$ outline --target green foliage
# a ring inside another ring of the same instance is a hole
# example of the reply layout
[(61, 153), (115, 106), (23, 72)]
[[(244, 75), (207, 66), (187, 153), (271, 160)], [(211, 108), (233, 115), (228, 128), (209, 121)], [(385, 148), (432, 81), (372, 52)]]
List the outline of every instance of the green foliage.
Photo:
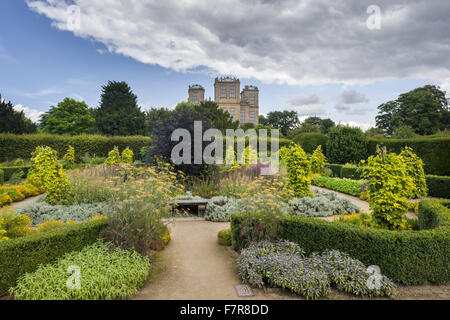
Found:
[[(151, 108), (150, 110), (144, 111), (145, 113), (146, 122), (146, 126), (149, 130), (149, 134), (151, 135), (155, 134), (155, 131), (158, 123), (168, 118), (172, 113), (172, 111), (168, 109), (162, 107), (160, 108)], [(142, 156), (143, 159), (146, 156)]]
[(43, 126), (43, 132), (55, 134), (64, 134), (77, 135), (91, 132), (95, 121), (94, 117), (92, 116), (88, 106), (84, 101), (80, 102), (70, 98), (65, 98), (64, 100), (58, 103), (57, 107), (51, 107), (49, 111), (45, 113), (42, 117), (41, 125)]
[(394, 129), (391, 137), (395, 139), (406, 139), (417, 138), (419, 135), (416, 134), (413, 128), (407, 125), (403, 125), (398, 127), (397, 127)]
[[(436, 133), (440, 129), (448, 128), (448, 121), (449, 117), (448, 102), (445, 91), (434, 85), (427, 85), (400, 95), (397, 100), (384, 103), (377, 107), (379, 111), (376, 120), (377, 127), (384, 129), (388, 134), (392, 134), (394, 130), (403, 126), (408, 126), (412, 128), (416, 134), (425, 135)], [(410, 134), (409, 130), (404, 128), (400, 132)]]
[(146, 135), (148, 131), (145, 126), (145, 115), (137, 104), (137, 97), (132, 91), (126, 82), (108, 81), (107, 85), (102, 87), (101, 101), (99, 109), (95, 109), (95, 123), (97, 131), (101, 134), (115, 136)]
[(3, 185), (5, 180), (4, 177), (4, 172), (0, 167), (0, 185)]
[(367, 154), (367, 140), (360, 128), (339, 125), (332, 128), (328, 135), (328, 140), (325, 148), (327, 157), (330, 162), (339, 164), (354, 163), (366, 158)]
[(313, 185), (320, 187), (322, 187), (336, 191), (348, 194), (359, 197), (361, 192), (362, 182), (348, 179), (344, 179), (328, 177), (318, 177), (320, 178), (315, 178), (312, 182)]
[(450, 177), (445, 176), (427, 175), (425, 177), (428, 190), (428, 195), (434, 197), (446, 198), (450, 198)]
[(289, 201), (289, 213), (295, 215), (304, 216), (319, 217), (330, 216), (345, 213), (353, 213), (358, 212), (361, 210), (349, 200), (337, 196), (337, 194), (333, 192), (327, 192), (318, 190), (320, 191), (314, 191), (315, 198), (307, 197), (299, 198), (295, 198)]
[(368, 154), (376, 154), (376, 145), (385, 146), (389, 152), (400, 153), (405, 146), (411, 147), (417, 155), (419, 157), (424, 161), (424, 169), (426, 174), (432, 174), (444, 176), (450, 175), (450, 167), (448, 164), (448, 156), (450, 153), (450, 137), (437, 137), (433, 138), (403, 139), (369, 139), (368, 144)]
[(11, 177), (15, 174), (19, 174), (20, 172), (20, 178), (24, 178), (27, 176), (28, 172), (31, 167), (30, 165), (25, 165), (27, 166), (19, 166), (5, 167), (1, 167), (2, 172), (3, 170), (4, 176), (4, 181), (7, 181), (11, 179)]
[(300, 124), (297, 112), (293, 111), (289, 111), (285, 110), (286, 111), (273, 111), (268, 113), (265, 121), (261, 122), (261, 124), (270, 126), (271, 127), (279, 129), (284, 136), (286, 136), (289, 130), (293, 130), (295, 128)]
[(335, 177), (340, 178), (341, 176), (341, 170), (343, 166), (343, 165), (336, 164), (332, 164), (326, 163), (325, 166), (330, 169), (332, 173), (332, 177)]
[(130, 163), (129, 164), (133, 162), (133, 157), (134, 155), (132, 150), (127, 147), (122, 152), (121, 158), (122, 162), (126, 163)]
[(311, 171), (314, 173), (323, 173), (323, 171), (325, 164), (326, 159), (322, 152), (322, 147), (323, 146), (319, 145), (314, 152), (311, 159)]
[(367, 161), (367, 166), (364, 167), (363, 172), (364, 177), (369, 179), (368, 185), (366, 190), (369, 197), (370, 206), (374, 220), (381, 227), (385, 227), (391, 229), (403, 229), (407, 227), (407, 223), (404, 216), (408, 210), (408, 198), (415, 187), (413, 179), (409, 174), (407, 165), (402, 157), (393, 153), (387, 153), (381, 148), (376, 156), (370, 156)]
[(69, 226), (42, 233), (36, 233), (32, 235), (20, 238), (0, 242), (0, 281), (0, 296), (7, 295), (9, 287), (15, 287), (17, 279), (26, 273), (34, 272), (39, 266), (51, 263), (64, 254), (73, 251), (77, 251), (97, 240), (100, 232), (106, 225), (105, 221), (96, 221)]
[(86, 221), (96, 215), (103, 214), (109, 210), (107, 203), (101, 202), (102, 203), (66, 205), (50, 205), (44, 202), (38, 201), (17, 209), (17, 212), (29, 216), (33, 225), (38, 225), (49, 220), (56, 220), (66, 222), (70, 220), (80, 223)]
[(49, 147), (37, 147), (35, 151), (32, 155), (31, 163), (32, 165), (26, 180), (40, 189), (44, 190), (47, 195), (45, 201), (51, 204), (55, 204), (71, 194), (71, 190), (69, 181), (64, 172), (62, 166), (58, 161), (57, 152)]
[(242, 212), (246, 211), (245, 206), (240, 199), (235, 199), (230, 197), (218, 196), (212, 198), (206, 207), (205, 216), (205, 220), (217, 222), (226, 222), (230, 221), (230, 218), (233, 213)]
[(114, 165), (119, 165), (122, 161), (120, 152), (117, 146), (115, 146), (108, 154), (108, 156), (105, 162), (105, 164), (109, 166)]
[(419, 203), (418, 222), (419, 227), (421, 230), (426, 229), (432, 229), (436, 228), (440, 226), (444, 226), (448, 227), (450, 224), (450, 200), (424, 200)]
[(13, 105), (10, 101), (6, 102), (0, 95), (0, 133), (8, 133), (19, 134), (32, 133), (36, 132), (37, 126), (29, 119), (25, 115), (23, 111), (19, 112), (15, 110)]
[[(438, 284), (443, 284), (450, 281), (450, 270), (447, 265), (450, 260), (450, 229), (446, 227), (437, 228), (433, 230), (413, 231), (394, 231), (362, 227), (338, 222), (330, 222), (319, 219), (287, 215), (282, 215), (272, 223), (279, 225), (278, 232), (272, 235), (273, 238), (279, 238), (295, 242), (309, 254), (334, 249), (345, 252), (352, 257), (359, 260), (366, 265), (376, 265), (380, 267), (382, 273), (397, 283), (408, 285), (418, 285), (430, 282)], [(252, 239), (253, 230), (249, 228), (243, 229), (242, 225), (248, 225), (249, 218), (255, 224), (263, 218), (254, 213), (251, 217), (247, 214), (234, 214), (231, 219), (233, 249), (238, 250), (247, 246)]]
[(410, 147), (406, 147), (401, 151), (400, 155), (403, 159), (406, 164), (407, 170), (408, 175), (413, 178), (414, 186), (415, 186), (411, 191), (409, 198), (412, 199), (418, 198), (422, 198), (427, 196), (427, 188), (424, 170), (423, 167), (423, 162), (413, 151)]
[(341, 167), (340, 176), (342, 178), (352, 179), (355, 180), (359, 180), (362, 178), (361, 175), (361, 168), (360, 168), (356, 166), (348, 165), (346, 165)]
[(231, 229), (229, 228), (227, 229), (226, 229), (219, 231), (218, 236), (218, 243), (223, 246), (231, 246)]
[(324, 149), (326, 145), (328, 140), (328, 136), (325, 135), (320, 133), (316, 133), (312, 132), (313, 133), (301, 133), (293, 137), (293, 141), (298, 144), (308, 153), (313, 153), (316, 148), (320, 145), (324, 147)]
[(291, 146), (280, 149), (280, 155), (282, 159), (285, 163), (288, 171), (287, 175), (288, 179), (287, 186), (295, 192), (295, 196), (299, 197), (306, 196), (313, 196), (312, 192), (309, 190), (309, 186), (310, 182), (308, 178), (308, 174), (310, 169), (310, 163), (307, 158), (306, 154), (303, 150), (301, 146), (297, 145), (293, 145)]
[(9, 207), (0, 211), (0, 219), (4, 224), (4, 229), (6, 232), (3, 236), (7, 237), (8, 239), (12, 239), (26, 236), (32, 233), (30, 216), (29, 218), (27, 215), (17, 213), (14, 208)]
[(63, 163), (63, 167), (66, 169), (71, 169), (74, 167), (75, 163), (75, 149), (70, 145), (69, 144), (67, 151), (63, 157), (62, 161)]
[(39, 146), (48, 146), (55, 150), (61, 155), (65, 153), (69, 145), (73, 146), (75, 150), (75, 156), (76, 162), (80, 162), (86, 153), (100, 157), (106, 157), (108, 153), (114, 146), (118, 146), (120, 150), (130, 147), (134, 154), (139, 154), (140, 148), (151, 145), (151, 138), (140, 136), (135, 136), (119, 137), (121, 136), (110, 137), (95, 135), (81, 135), (77, 136), (42, 134), (19, 135), (7, 134), (0, 134), (0, 161), (4, 161), (18, 158), (29, 159), (32, 152)]
[(254, 244), (242, 251), (238, 261), (238, 270), (242, 281), (261, 288), (266, 284), (285, 288), (308, 299), (314, 299), (329, 295), (331, 285), (339, 290), (356, 295), (369, 297), (374, 296), (393, 296), (395, 285), (386, 277), (380, 274), (377, 283), (380, 287), (370, 288), (368, 284), (372, 273), (359, 261), (347, 255), (336, 250), (327, 250), (321, 254), (313, 253), (310, 257), (306, 257), (303, 249), (293, 242), (285, 241), (274, 243), (263, 241)]
[[(52, 264), (38, 266), (37, 270), (32, 273), (27, 273), (19, 278), (16, 286), (10, 289), (10, 294), (17, 300), (106, 300), (121, 299), (133, 296), (144, 283), (147, 278), (150, 265), (148, 257), (143, 257), (133, 251), (126, 251), (119, 249), (111, 250), (109, 244), (99, 241), (91, 245), (87, 246), (78, 252), (69, 252)], [(80, 271), (79, 288), (69, 288), (67, 283), (77, 286), (76, 279), (68, 283), (68, 275), (75, 271), (70, 269), (74, 266), (78, 267)]]

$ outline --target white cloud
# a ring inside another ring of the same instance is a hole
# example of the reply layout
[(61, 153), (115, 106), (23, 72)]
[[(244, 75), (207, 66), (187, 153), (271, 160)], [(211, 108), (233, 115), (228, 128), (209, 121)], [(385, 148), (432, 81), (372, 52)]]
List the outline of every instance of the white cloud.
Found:
[(339, 101), (343, 103), (344, 104), (355, 104), (359, 103), (368, 102), (369, 101), (366, 95), (362, 93), (358, 92), (354, 90), (344, 90), (339, 97)]
[[(88, 0), (69, 0), (35, 1), (27, 0), (28, 6), (33, 10), (48, 17), (56, 28), (73, 32), (77, 36), (103, 43), (108, 51), (131, 57), (143, 63), (154, 64), (177, 71), (199, 71), (210, 73), (232, 74), (245, 78), (255, 78), (267, 83), (306, 84), (341, 83), (346, 84), (364, 84), (382, 80), (410, 78), (430, 79), (440, 83), (440, 79), (450, 78), (450, 47), (444, 44), (450, 43), (450, 7), (447, 0), (421, 0), (406, 2), (402, 0), (378, 0), (377, 5), (382, 9), (381, 30), (369, 30), (366, 25), (367, 7), (372, 4), (371, 0), (334, 1), (320, 0), (247, 1), (241, 0), (217, 1), (213, 4), (206, 0), (181, 1), (177, 0), (153, 1), (134, 0), (120, 1)], [(67, 9), (70, 4), (78, 5), (81, 10), (80, 29), (71, 30), (67, 23), (69, 16)]]
[(361, 128), (361, 130), (365, 131), (370, 128), (373, 127), (375, 127), (375, 124), (373, 123), (362, 122), (352, 121), (342, 121), (344, 122), (340, 122), (340, 124), (347, 125), (353, 127), (357, 127)]
[(291, 109), (296, 111), (300, 117), (309, 116), (315, 116), (327, 114), (326, 113), (325, 105), (317, 94), (306, 95), (302, 94), (291, 98), (287, 101), (291, 104)]
[(23, 111), (26, 117), (30, 119), (34, 122), (36, 123), (38, 122), (41, 115), (45, 113), (44, 112), (34, 109), (32, 109), (28, 107), (26, 107), (20, 104), (18, 104), (13, 107), (17, 112)]

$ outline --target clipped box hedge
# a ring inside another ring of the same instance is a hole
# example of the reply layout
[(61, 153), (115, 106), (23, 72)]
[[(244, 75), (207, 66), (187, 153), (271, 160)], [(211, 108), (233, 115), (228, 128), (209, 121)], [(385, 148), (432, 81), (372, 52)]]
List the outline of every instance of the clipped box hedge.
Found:
[(433, 229), (442, 226), (450, 226), (450, 200), (424, 200), (419, 203), (418, 225), (420, 229)]
[(328, 163), (324, 166), (330, 169), (332, 173), (332, 177), (335, 177), (340, 178), (341, 176), (341, 170), (343, 166), (344, 165), (336, 164), (328, 164)]
[(4, 181), (8, 181), (15, 172), (19, 172), (22, 171), (24, 175), (21, 177), (24, 178), (28, 175), (27, 174), (31, 167), (32, 166), (28, 165), (26, 166), (20, 166), (2, 167), (0, 168), (4, 173)]
[(362, 179), (361, 174), (362, 176), (362, 171), (358, 171), (358, 167), (354, 166), (342, 166), (340, 176), (341, 178), (345, 178), (349, 179), (358, 180)]
[(322, 149), (324, 154), (326, 155), (326, 144), (328, 140), (328, 136), (324, 134), (312, 132), (308, 133), (301, 133), (297, 135), (293, 138), (294, 142), (302, 147), (306, 153), (308, 153), (312, 154), (319, 145), (322, 145)]
[(69, 145), (72, 145), (75, 149), (75, 158), (78, 163), (86, 153), (100, 157), (107, 157), (109, 151), (117, 146), (120, 151), (128, 147), (133, 151), (136, 158), (140, 158), (140, 151), (142, 147), (150, 145), (151, 141), (150, 137), (140, 136), (109, 136), (111, 137), (96, 135), (78, 135), (74, 136), (64, 135), (40, 134), (27, 134), (23, 135), (7, 134), (0, 134), (0, 162), (11, 160), (19, 158), (26, 159), (30, 159), (32, 152), (39, 146), (48, 146), (56, 150), (61, 158), (65, 154)]
[(426, 182), (428, 189), (428, 195), (433, 197), (446, 198), (450, 198), (450, 177), (446, 176), (426, 175)]
[(403, 139), (368, 139), (368, 148), (369, 154), (376, 154), (376, 145), (386, 146), (388, 151), (392, 152), (399, 153), (403, 147), (408, 146), (412, 148), (414, 152), (423, 160), (425, 173), (443, 176), (450, 176), (450, 169), (448, 157), (450, 153), (450, 137), (440, 137), (436, 138)]
[(4, 178), (4, 173), (3, 169), (0, 168), (0, 185), (4, 184), (5, 179)]
[(107, 225), (104, 220), (93, 221), (65, 227), (46, 232), (36, 233), (32, 235), (0, 242), (0, 296), (7, 295), (10, 287), (15, 286), (17, 279), (22, 275), (28, 272), (32, 272), (41, 264), (47, 264), (53, 262), (65, 253), (73, 251), (78, 251), (87, 245), (91, 244), (97, 240), (101, 231)]
[[(381, 272), (397, 283), (408, 285), (419, 285), (427, 282), (442, 284), (450, 281), (450, 227), (440, 227), (432, 230), (412, 231), (393, 231), (361, 227), (354, 225), (311, 218), (286, 215), (280, 218), (279, 238), (295, 242), (309, 254), (313, 252), (321, 252), (327, 249), (337, 249), (344, 252), (368, 265), (376, 265), (380, 267)], [(247, 215), (243, 214), (234, 214), (231, 219), (232, 239), (233, 247), (236, 251), (242, 248), (241, 235), (243, 225), (251, 223), (247, 219), (259, 220), (258, 214)]]

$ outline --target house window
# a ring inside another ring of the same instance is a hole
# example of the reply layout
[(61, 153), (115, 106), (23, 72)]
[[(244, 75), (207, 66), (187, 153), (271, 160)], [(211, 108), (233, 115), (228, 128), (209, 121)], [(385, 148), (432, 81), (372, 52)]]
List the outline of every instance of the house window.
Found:
[(236, 88), (235, 86), (231, 86), (230, 89), (230, 96), (231, 98), (235, 98), (236, 96)]
[(255, 105), (255, 95), (256, 94), (252, 93), (249, 95), (250, 99), (250, 103), (251, 105)]
[(245, 122), (245, 110), (241, 110), (240, 115), (240, 122), (243, 123)]
[(234, 108), (230, 108), (232, 109), (229, 109), (229, 113), (230, 113), (233, 119), (233, 121), (235, 120), (236, 116), (236, 110)]
[(250, 117), (249, 121), (250, 119), (250, 123), (254, 123), (255, 121), (255, 112), (251, 111), (250, 114), (249, 119)]
[(193, 93), (193, 103), (198, 104), (199, 102), (199, 94), (197, 93)]
[(222, 98), (226, 98), (226, 86), (221, 86), (220, 89), (220, 97)]

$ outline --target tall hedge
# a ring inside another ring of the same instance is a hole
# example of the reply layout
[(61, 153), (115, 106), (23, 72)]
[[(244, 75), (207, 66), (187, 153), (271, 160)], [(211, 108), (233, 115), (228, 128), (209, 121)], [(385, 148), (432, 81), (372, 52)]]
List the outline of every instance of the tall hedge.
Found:
[[(285, 215), (280, 218), (279, 238), (295, 242), (309, 254), (313, 252), (322, 252), (327, 249), (336, 249), (344, 252), (368, 265), (376, 265), (380, 267), (381, 272), (397, 283), (408, 285), (421, 284), (428, 282), (442, 284), (450, 281), (450, 228), (444, 226), (432, 230), (410, 231), (392, 231), (381, 229), (367, 228), (339, 222), (331, 222), (313, 218)], [(231, 218), (232, 242), (234, 250), (243, 248), (242, 239), (249, 240), (246, 232), (253, 231), (244, 228), (252, 223), (246, 220), (249, 216), (245, 214), (233, 214)], [(250, 219), (261, 220), (257, 215), (250, 215)]]
[(98, 221), (88, 222), (61, 228), (46, 232), (42, 232), (20, 238), (0, 242), (0, 297), (4, 295), (8, 294), (8, 288), (15, 286), (17, 278), (26, 273), (34, 271), (41, 264), (47, 264), (52, 262), (67, 252), (77, 251), (97, 240), (101, 231), (106, 225), (105, 220), (96, 220)]
[(328, 162), (339, 164), (354, 163), (358, 163), (359, 161), (367, 158), (367, 139), (366, 137), (360, 128), (339, 125), (330, 129), (328, 136), (328, 140), (326, 146), (326, 154)]
[(306, 153), (308, 153), (312, 154), (319, 145), (321, 145), (323, 149), (324, 154), (327, 155), (326, 146), (328, 139), (327, 135), (323, 135), (325, 134), (310, 132), (312, 133), (302, 133), (297, 135), (293, 138), (294, 142), (298, 144), (303, 148)]
[(403, 147), (408, 146), (412, 148), (414, 153), (418, 155), (423, 160), (425, 173), (443, 176), (450, 176), (450, 163), (449, 159), (450, 151), (450, 137), (436, 137), (438, 138), (393, 139), (369, 139), (367, 145), (369, 154), (375, 154), (376, 150), (376, 145), (385, 146), (389, 152), (400, 153)]
[(15, 134), (0, 134), (0, 161), (5, 161), (19, 158), (28, 159), (37, 146), (48, 146), (58, 151), (58, 154), (61, 158), (65, 153), (69, 145), (75, 147), (75, 159), (79, 162), (86, 152), (92, 156), (94, 155), (103, 157), (107, 157), (109, 151), (117, 145), (121, 151), (129, 146), (136, 156), (139, 156), (141, 147), (150, 145), (151, 141), (149, 137), (141, 136), (117, 136), (111, 137), (96, 135), (80, 135), (76, 136), (62, 135), (40, 134), (14, 135)]

